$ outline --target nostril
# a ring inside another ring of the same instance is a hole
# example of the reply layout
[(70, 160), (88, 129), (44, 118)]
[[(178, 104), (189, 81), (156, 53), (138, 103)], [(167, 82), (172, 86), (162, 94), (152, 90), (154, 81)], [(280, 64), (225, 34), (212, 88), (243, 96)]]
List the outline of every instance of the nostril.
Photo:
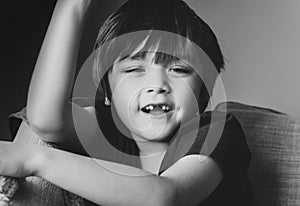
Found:
[(157, 92), (162, 93), (166, 93), (168, 91), (166, 89), (162, 88)]
[(150, 88), (152, 89), (148, 89), (147, 92), (148, 93), (156, 92), (157, 93), (166, 93), (169, 91), (167, 89), (163, 88), (154, 88), (156, 89)]

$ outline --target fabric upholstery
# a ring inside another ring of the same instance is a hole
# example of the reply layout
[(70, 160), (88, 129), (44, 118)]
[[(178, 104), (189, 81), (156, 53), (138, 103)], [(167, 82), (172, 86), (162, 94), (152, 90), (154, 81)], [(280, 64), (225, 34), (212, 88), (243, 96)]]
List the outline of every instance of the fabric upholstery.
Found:
[(234, 115), (240, 122), (246, 135), (246, 138), (252, 154), (252, 161), (248, 173), (254, 192), (255, 201), (258, 206), (264, 206), (268, 205), (277, 206), (300, 206), (300, 120), (274, 110), (256, 107), (234, 102), (220, 103), (215, 109), (223, 111), (227, 107), (227, 111)]

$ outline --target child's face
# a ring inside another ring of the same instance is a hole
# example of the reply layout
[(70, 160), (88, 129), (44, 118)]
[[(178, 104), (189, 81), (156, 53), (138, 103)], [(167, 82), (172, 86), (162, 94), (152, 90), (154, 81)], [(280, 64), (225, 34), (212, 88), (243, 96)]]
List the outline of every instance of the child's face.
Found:
[(171, 62), (168, 66), (164, 66), (154, 63), (154, 52), (150, 52), (143, 58), (134, 58), (136, 59), (127, 58), (121, 61), (117, 61), (109, 72), (109, 82), (112, 93), (112, 102), (120, 118), (136, 140), (150, 140), (162, 142), (169, 141), (179, 128), (180, 124), (195, 116), (198, 111), (196, 99), (199, 95), (202, 82), (196, 72), (182, 61)]

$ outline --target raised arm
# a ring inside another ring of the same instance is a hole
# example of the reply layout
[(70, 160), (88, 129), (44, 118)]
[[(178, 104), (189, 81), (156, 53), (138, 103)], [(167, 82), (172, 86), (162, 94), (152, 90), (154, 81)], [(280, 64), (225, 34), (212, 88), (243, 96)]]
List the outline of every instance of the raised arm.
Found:
[(73, 84), (78, 52), (86, 15), (93, 0), (58, 0), (56, 5), (44, 40), (38, 57), (30, 84), (27, 102), (27, 114), (31, 128), (46, 140), (54, 142), (65, 142), (62, 138), (67, 137), (66, 133), (73, 133), (71, 105), (69, 100)]

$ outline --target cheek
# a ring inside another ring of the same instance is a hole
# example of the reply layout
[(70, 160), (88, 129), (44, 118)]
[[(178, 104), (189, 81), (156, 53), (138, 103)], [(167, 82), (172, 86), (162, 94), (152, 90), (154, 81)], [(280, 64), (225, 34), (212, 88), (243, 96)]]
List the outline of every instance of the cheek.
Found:
[(120, 84), (118, 87), (114, 88), (114, 89), (112, 92), (112, 105), (113, 103), (115, 113), (113, 114), (114, 118), (115, 124), (119, 125), (117, 122), (120, 120), (125, 127), (130, 128), (130, 116), (129, 114), (132, 109), (132, 102), (130, 98), (131, 94), (130, 93), (125, 87)]
[(198, 105), (198, 103), (196, 95), (191, 91), (186, 91), (186, 92), (181, 100), (181, 104), (180, 106), (183, 112), (184, 112), (183, 115), (186, 115), (188, 117), (193, 116), (197, 113), (199, 112)]
[(201, 86), (198, 82), (192, 81), (191, 82), (185, 81), (184, 83), (178, 84), (174, 90), (175, 98), (176, 96), (182, 115), (182, 121), (186, 121), (196, 116), (197, 113), (199, 113), (198, 98), (199, 100), (200, 86)]
[(117, 108), (119, 107), (123, 107), (123, 108), (129, 104), (131, 93), (126, 89), (125, 88), (125, 87), (120, 86), (116, 88), (112, 91), (112, 100)]
[(137, 96), (138, 92), (135, 85), (133, 84), (129, 81), (120, 81), (119, 84), (115, 85), (115, 86), (112, 91), (112, 100), (120, 116), (128, 115), (127, 114), (128, 112), (136, 110), (138, 105), (137, 100)]
[(113, 78), (111, 75), (110, 82), (110, 86), (112, 93), (113, 98), (117, 104), (119, 102), (116, 100), (123, 100), (122, 103), (126, 103), (124, 101), (127, 99), (128, 95), (132, 89), (131, 88), (130, 84), (128, 84), (128, 81), (124, 78), (119, 77), (116, 75), (115, 74)]

